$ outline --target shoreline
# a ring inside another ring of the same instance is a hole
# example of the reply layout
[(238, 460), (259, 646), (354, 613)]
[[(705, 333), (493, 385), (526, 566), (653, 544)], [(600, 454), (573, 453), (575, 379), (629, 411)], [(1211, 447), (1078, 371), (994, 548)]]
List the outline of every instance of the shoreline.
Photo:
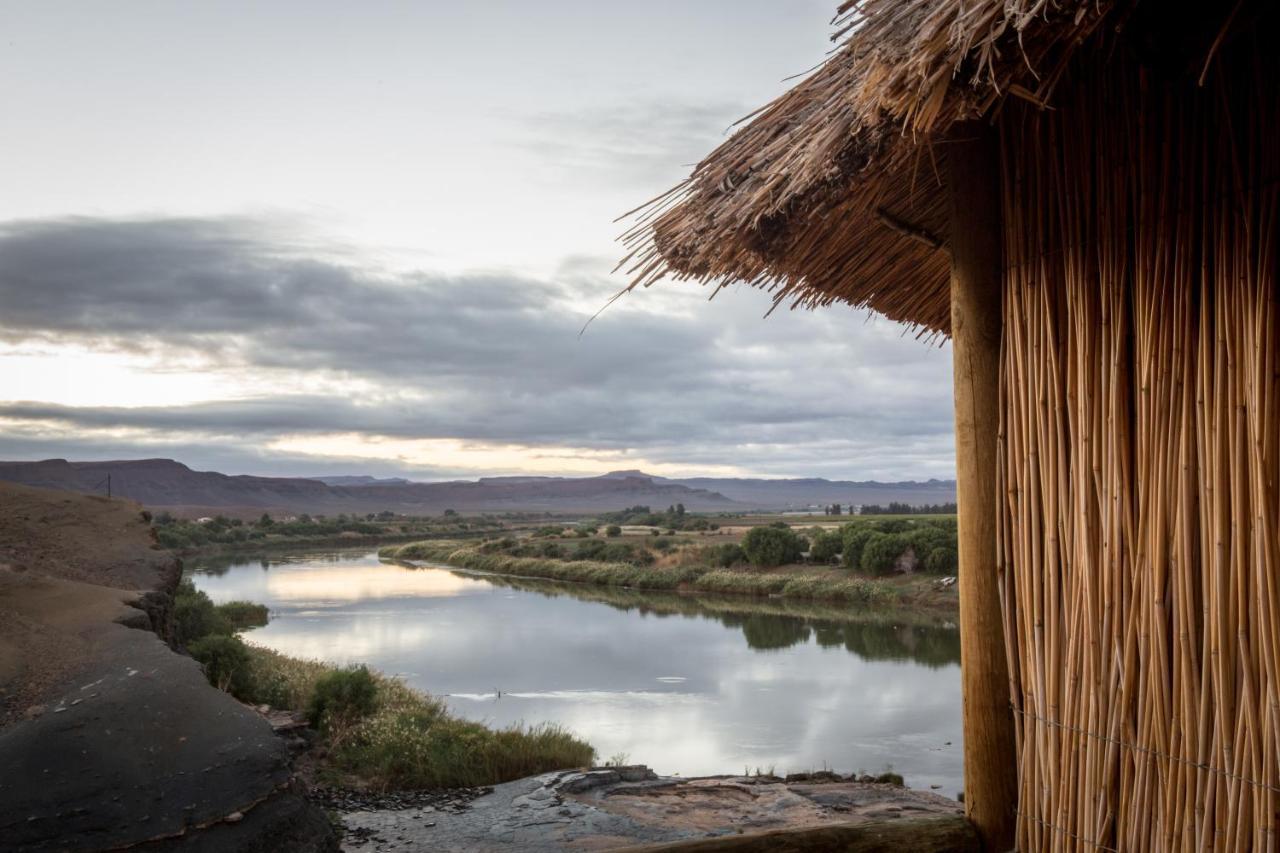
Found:
[(919, 575), (906, 578), (866, 578), (846, 570), (784, 567), (766, 571), (698, 566), (640, 567), (627, 563), (604, 563), (592, 561), (571, 561), (487, 554), (451, 543), (424, 541), (380, 548), (377, 555), (384, 560), (414, 566), (416, 562), (434, 563), (437, 567), (483, 575), (552, 581), (647, 592), (727, 595), (746, 599), (787, 600), (833, 604), (866, 614), (902, 612), (904, 620), (919, 621), (921, 616), (949, 621), (958, 616), (958, 597), (954, 586), (939, 588), (936, 577)]
[[(301, 549), (327, 549), (366, 548), (380, 551), (382, 546), (410, 544), (422, 541), (435, 541), (419, 532), (415, 533), (376, 535), (301, 537), (256, 540), (239, 543), (212, 543), (194, 548), (168, 549), (179, 558), (203, 558), (225, 556), (229, 557), (266, 551)], [(472, 538), (480, 538), (485, 534), (479, 532), (471, 538), (451, 531), (447, 536), (441, 536), (441, 540), (456, 541)]]

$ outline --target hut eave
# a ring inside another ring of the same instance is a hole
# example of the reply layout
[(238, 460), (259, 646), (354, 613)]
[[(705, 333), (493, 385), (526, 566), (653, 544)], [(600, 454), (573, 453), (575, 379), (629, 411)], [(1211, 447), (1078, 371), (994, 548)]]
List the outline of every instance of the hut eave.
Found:
[(816, 71), (744, 122), (736, 133), (697, 165), (688, 181), (638, 211), (637, 221), (622, 239), (630, 248), (631, 287), (646, 286), (667, 275), (710, 283), (743, 281), (772, 291), (777, 302), (808, 308), (838, 301), (869, 308), (932, 333), (949, 333), (948, 264), (942, 140), (955, 122), (988, 114), (1008, 94), (1046, 104), (1069, 58), (1115, 8), (1117, 0), (1069, 0), (1049, 5), (1040, 0), (845, 0), (833, 20), (838, 47)]

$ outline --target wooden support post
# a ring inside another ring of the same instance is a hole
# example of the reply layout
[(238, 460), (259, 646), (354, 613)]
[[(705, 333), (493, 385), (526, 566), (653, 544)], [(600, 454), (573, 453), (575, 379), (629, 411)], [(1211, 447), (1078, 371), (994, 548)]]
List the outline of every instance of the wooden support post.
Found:
[(967, 121), (956, 126), (946, 150), (950, 217), (951, 285), (951, 343), (953, 352), (959, 548), (959, 591), (963, 710), (965, 809), (990, 853), (1013, 849), (1017, 785), (1014, 733), (996, 564), (997, 518), (997, 440), (999, 424), (999, 370), (1002, 323), (1002, 229), (997, 139), (989, 124)]

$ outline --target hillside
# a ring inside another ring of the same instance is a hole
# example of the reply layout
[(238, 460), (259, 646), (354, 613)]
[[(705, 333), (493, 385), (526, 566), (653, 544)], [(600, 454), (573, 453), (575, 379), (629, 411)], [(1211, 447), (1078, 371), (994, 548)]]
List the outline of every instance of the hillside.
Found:
[(449, 508), (464, 512), (542, 511), (583, 512), (617, 509), (638, 504), (665, 506), (681, 502), (691, 511), (729, 511), (743, 508), (717, 492), (642, 477), (593, 477), (589, 478), (503, 477), (434, 483), (376, 481), (350, 485), (331, 485), (315, 479), (263, 477), (194, 471), (182, 463), (166, 459), (84, 462), (56, 459), (37, 462), (0, 462), (0, 481), (105, 495), (108, 475), (113, 496), (131, 498), (153, 509), (166, 509), (183, 515), (226, 514), (376, 512), (387, 510), (405, 514), (437, 514)]
[(637, 470), (611, 472), (606, 477), (646, 477), (656, 482), (714, 491), (735, 502), (761, 509), (794, 510), (836, 503), (844, 506), (898, 502), (914, 505), (953, 503), (957, 500), (955, 480), (941, 480), (889, 482), (867, 481), (836, 481), (819, 478), (782, 479), (742, 478), (698, 478), (672, 479), (648, 475)]

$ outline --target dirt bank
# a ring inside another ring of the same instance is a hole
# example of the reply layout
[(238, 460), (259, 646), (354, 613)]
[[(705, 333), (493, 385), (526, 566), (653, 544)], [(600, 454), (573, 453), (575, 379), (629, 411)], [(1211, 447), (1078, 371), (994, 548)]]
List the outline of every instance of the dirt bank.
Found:
[(235, 851), (332, 849), (332, 834), (322, 814), (295, 791), (287, 750), (261, 717), (208, 685), (196, 662), (168, 648), (171, 597), (180, 575), (179, 562), (155, 545), (141, 507), (130, 502), (5, 484), (0, 486), (0, 758), (0, 836), (6, 849), (36, 850), (167, 849)]

